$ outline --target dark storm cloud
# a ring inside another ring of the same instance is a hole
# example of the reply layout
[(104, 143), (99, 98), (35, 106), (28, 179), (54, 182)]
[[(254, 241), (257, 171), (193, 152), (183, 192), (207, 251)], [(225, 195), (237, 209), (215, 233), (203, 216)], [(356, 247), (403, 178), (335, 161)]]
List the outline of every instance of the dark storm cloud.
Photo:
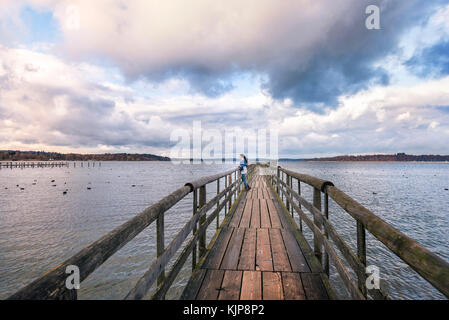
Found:
[[(403, 32), (427, 19), (434, 10), (436, 2), (424, 1), (360, 1), (351, 8), (346, 17), (342, 17), (336, 21), (334, 26), (326, 36), (326, 41), (323, 45), (315, 50), (311, 59), (303, 64), (296, 63), (295, 59), (290, 57), (281, 65), (275, 64), (268, 67), (269, 78), (265, 86), (276, 99), (291, 98), (298, 103), (306, 103), (316, 109), (317, 104), (321, 103), (335, 105), (337, 98), (343, 94), (352, 94), (367, 87), (370, 83), (383, 84), (388, 84), (389, 78), (386, 69), (373, 65), (387, 55), (396, 51), (398, 40)], [(365, 8), (368, 3), (378, 5), (381, 9), (381, 30), (369, 30), (365, 28)]]
[[(352, 94), (373, 84), (389, 84), (388, 72), (381, 66), (376, 66), (379, 60), (396, 51), (399, 38), (405, 32), (411, 28), (426, 21), (442, 1), (423, 1), (413, 0), (405, 1), (369, 0), (367, 1), (352, 1), (343, 13), (339, 12), (328, 30), (317, 30), (314, 23), (308, 25), (308, 29), (298, 29), (296, 33), (291, 30), (284, 35), (293, 46), (279, 46), (278, 39), (270, 38), (270, 30), (258, 30), (259, 33), (267, 34), (266, 42), (273, 45), (266, 50), (254, 51), (245, 54), (245, 60), (239, 54), (235, 60), (218, 63), (206, 62), (202, 65), (188, 61), (183, 64), (165, 65), (163, 69), (156, 72), (152, 69), (143, 72), (148, 79), (153, 80), (178, 76), (188, 80), (192, 89), (210, 97), (218, 96), (232, 89), (232, 77), (241, 72), (255, 72), (267, 75), (267, 79), (263, 86), (275, 99), (291, 98), (298, 104), (303, 104), (317, 111), (323, 104), (334, 105), (341, 94)], [(368, 30), (365, 26), (366, 15), (365, 10), (368, 5), (378, 5), (381, 9), (381, 30)], [(293, 45), (309, 33), (318, 39), (310, 47), (298, 46)], [(447, 46), (441, 46), (426, 54), (429, 60), (447, 50)], [(440, 59), (434, 63), (448, 71), (448, 61)], [(327, 10), (332, 12), (339, 3), (331, 2)], [(211, 55), (220, 55), (216, 52), (210, 52)], [(347, 0), (341, 4), (348, 4)]]

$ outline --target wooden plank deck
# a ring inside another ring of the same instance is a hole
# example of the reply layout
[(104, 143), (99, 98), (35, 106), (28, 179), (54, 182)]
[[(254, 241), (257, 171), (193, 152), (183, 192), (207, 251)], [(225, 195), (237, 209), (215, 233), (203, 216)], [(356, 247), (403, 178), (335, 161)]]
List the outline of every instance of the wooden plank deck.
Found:
[(321, 272), (317, 272), (316, 266), (310, 266), (301, 246), (294, 236), (293, 231), (272, 190), (268, 186), (263, 176), (256, 175), (251, 183), (253, 189), (244, 193), (239, 205), (227, 224), (223, 225), (217, 239), (198, 270), (194, 272), (180, 299), (199, 300), (287, 300), (328, 299), (329, 295), (323, 282)]

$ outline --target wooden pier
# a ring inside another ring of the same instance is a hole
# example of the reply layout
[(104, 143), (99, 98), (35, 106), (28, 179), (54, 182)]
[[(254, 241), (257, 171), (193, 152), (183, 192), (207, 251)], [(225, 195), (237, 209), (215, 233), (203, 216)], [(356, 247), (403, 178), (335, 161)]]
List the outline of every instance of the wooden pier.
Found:
[[(367, 252), (366, 231), (370, 233), (388, 249), (445, 296), (449, 298), (449, 263), (391, 226), (337, 188), (331, 182), (278, 167), (269, 172), (267, 165), (251, 165), (248, 171), (248, 180), (253, 188), (249, 191), (244, 190), (239, 174), (238, 168), (187, 183), (125, 223), (85, 248), (38, 279), (11, 295), (8, 299), (77, 299), (77, 290), (66, 288), (67, 266), (78, 266), (80, 273), (80, 281), (84, 280), (111, 256), (154, 222), (156, 223), (156, 237), (157, 257), (135, 285), (124, 298), (129, 300), (149, 298), (154, 299), (165, 299), (166, 294), (190, 256), (192, 274), (180, 298), (195, 300), (276, 300), (339, 299), (329, 279), (332, 264), (351, 299), (389, 299), (383, 288), (367, 287)], [(164, 217), (167, 211), (182, 199), (192, 196), (192, 216), (166, 246), (164, 227)], [(333, 201), (355, 220), (355, 232), (357, 239), (356, 253), (339, 235), (329, 219), (329, 201)], [(300, 194), (304, 187), (312, 188), (313, 198), (311, 203)], [(206, 230), (215, 225), (216, 232), (210, 243), (206, 244)], [(314, 234), (310, 244), (303, 235), (303, 228), (307, 228)], [(206, 186), (216, 188), (216, 195), (207, 200)], [(166, 269), (172, 260), (170, 270)]]
[(42, 162), (26, 161), (22, 162), (14, 161), (12, 162), (0, 162), (0, 169), (5, 168), (11, 168), (9, 169), (17, 168), (21, 169), (28, 168), (50, 168), (63, 167), (67, 167), (69, 166), (69, 162), (63, 161), (50, 161)]
[(0, 169), (4, 168), (9, 169), (17, 168), (21, 169), (30, 168), (55, 168), (68, 167), (73, 166), (75, 169), (78, 166), (82, 168), (85, 167), (95, 167), (96, 165), (101, 168), (101, 162), (89, 161), (73, 161), (75, 162), (67, 161), (41, 161), (37, 162), (33, 161), (12, 161), (7, 162), (0, 162)]
[(181, 299), (216, 300), (284, 300), (329, 299), (329, 294), (325, 287), (329, 287), (327, 280), (315, 257), (311, 254), (311, 250), (305, 246), (301, 248), (304, 239), (300, 242), (296, 240), (293, 229), (283, 213), (283, 209), (279, 205), (273, 192), (262, 175), (258, 175), (253, 181), (252, 188), (239, 202), (235, 213), (225, 222), (215, 243), (204, 261), (192, 277), (183, 294)]

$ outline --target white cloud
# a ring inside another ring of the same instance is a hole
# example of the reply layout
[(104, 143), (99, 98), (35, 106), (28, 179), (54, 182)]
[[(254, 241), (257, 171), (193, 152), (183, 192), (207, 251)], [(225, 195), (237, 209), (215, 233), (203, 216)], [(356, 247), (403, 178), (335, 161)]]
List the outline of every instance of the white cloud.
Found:
[[(17, 18), (23, 5), (30, 5), (39, 10), (52, 10), (61, 27), (64, 42), (57, 45), (34, 44), (34, 48), (0, 46), (0, 148), (106, 151), (130, 150), (167, 153), (169, 134), (175, 128), (191, 128), (193, 120), (203, 120), (203, 126), (220, 130), (230, 127), (280, 129), (282, 154), (309, 155), (357, 152), (419, 151), (449, 153), (449, 148), (445, 143), (449, 130), (449, 77), (428, 81), (413, 77), (398, 66), (417, 51), (449, 37), (447, 14), (449, 6), (438, 12), (427, 25), (414, 28), (401, 44), (402, 54), (383, 60), (397, 78), (391, 86), (373, 86), (357, 93), (340, 96), (337, 108), (324, 107), (318, 112), (311, 111), (307, 104), (297, 104), (292, 98), (275, 99), (263, 89), (254, 90), (254, 86), (245, 94), (230, 91), (215, 99), (192, 93), (187, 80), (176, 74), (167, 80), (163, 73), (186, 65), (217, 75), (239, 69), (251, 73), (261, 66), (276, 65), (289, 69), (305, 67), (319, 49), (329, 41), (337, 25), (351, 25), (354, 12), (353, 1), (343, 1), (337, 5), (332, 1), (271, 1), (267, 0), (227, 1), (225, 7), (209, 0), (169, 2), (153, 1), (135, 1), (131, 2), (104, 0), (86, 1), (27, 0), (2, 1), (0, 17), (0, 41), (13, 36), (8, 28), (14, 23), (20, 31), (21, 21)], [(69, 4), (77, 6), (80, 16), (79, 30), (67, 26)], [(123, 78), (121, 71), (132, 77), (142, 73), (165, 79), (154, 84), (141, 77), (131, 84)], [(86, 63), (92, 57), (105, 57), (114, 62), (117, 69)], [(11, 17), (7, 25), (1, 22), (7, 14)], [(343, 47), (347, 38), (340, 38)], [(294, 67), (286, 63), (295, 60)]]
[[(295, 147), (289, 147), (288, 143), (283, 146), (292, 152), (296, 149), (310, 155), (371, 152), (396, 152), (401, 149), (411, 152), (425, 152), (429, 150), (439, 153), (449, 153), (449, 147), (446, 142), (449, 138), (447, 134), (449, 127), (449, 76), (438, 80), (426, 81), (411, 87), (376, 87), (341, 99), (339, 106), (335, 109), (329, 109), (321, 114), (304, 109), (298, 110), (295, 115), (286, 117), (277, 124), (283, 138), (289, 137), (294, 138)], [(398, 121), (404, 124), (398, 125)]]

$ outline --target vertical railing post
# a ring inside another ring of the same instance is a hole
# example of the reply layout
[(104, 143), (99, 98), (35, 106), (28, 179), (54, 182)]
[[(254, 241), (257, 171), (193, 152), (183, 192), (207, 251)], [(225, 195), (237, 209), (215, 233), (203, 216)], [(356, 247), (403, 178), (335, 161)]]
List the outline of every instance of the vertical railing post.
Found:
[[(217, 179), (217, 197), (220, 192), (220, 179)], [(217, 212), (216, 227), (217, 231), (219, 227), (219, 216), (220, 212)], [(220, 204), (220, 200), (218, 200), (217, 205), (217, 211), (218, 209)]]
[(279, 196), (279, 186), (280, 180), (279, 182), (280, 178), (280, 166), (278, 166), (277, 169), (277, 176), (276, 189)]
[[(286, 183), (287, 187), (290, 187), (291, 186), (290, 183), (290, 177), (287, 173), (286, 175)], [(290, 212), (290, 203), (286, 195), (286, 207), (288, 212)], [(287, 194), (289, 196), (291, 195), (289, 190), (288, 192), (288, 188), (287, 189)]]
[[(328, 218), (329, 220), (329, 197), (326, 191), (324, 194), (324, 214), (327, 220)], [(324, 261), (324, 270), (328, 277), (329, 275), (329, 256), (326, 249), (323, 250), (325, 250)], [(325, 228), (324, 233), (325, 236), (328, 240), (328, 235), (327, 228)]]
[[(281, 201), (283, 205), (284, 203), (284, 192), (283, 185), (282, 183), (280, 187), (282, 192), (281, 193)], [(284, 172), (281, 172), (281, 181), (284, 182)]]
[[(294, 177), (290, 176), (290, 188), (293, 189), (293, 178)], [(290, 207), (292, 217), (294, 217), (294, 212), (293, 203)], [(290, 196), (293, 202), (293, 195), (294, 194), (290, 193)]]
[[(366, 269), (366, 234), (365, 229), (362, 223), (358, 221), (357, 222), (357, 249), (358, 257), (360, 261)], [(366, 298), (367, 292), (365, 284), (366, 279), (365, 274), (365, 270), (359, 270), (358, 275), (358, 286), (363, 295), (364, 295)]]
[[(228, 185), (228, 180), (226, 176), (224, 177), (225, 187), (224, 185), (225, 189), (227, 189)], [(224, 206), (225, 212), (225, 216), (226, 216), (228, 212), (226, 203)], [(228, 194), (228, 192), (226, 192), (224, 198), (225, 199), (227, 198)]]
[[(157, 219), (156, 229), (157, 235), (157, 257), (161, 256), (163, 253), (165, 249), (164, 242), (164, 213), (160, 213)], [(158, 287), (162, 284), (165, 279), (165, 270), (162, 270), (162, 271), (158, 277), (157, 282)]]
[[(238, 191), (237, 187), (233, 193), (234, 193), (234, 202), (236, 201), (237, 197), (237, 189)], [(236, 183), (236, 187), (237, 185), (237, 171), (235, 171), (234, 174), (234, 180)]]
[[(200, 258), (204, 256), (206, 247), (206, 230), (203, 230), (202, 234), (200, 235), (199, 242), (199, 256)], [(206, 187), (205, 185), (201, 187), (200, 186), (199, 195), (199, 208), (201, 209), (206, 203)], [(201, 225), (206, 222), (206, 215), (204, 214), (200, 219), (199, 221), (200, 225)]]
[[(298, 195), (301, 196), (301, 188), (300, 181), (301, 180), (297, 179), (298, 187)], [(303, 231), (302, 224), (302, 219), (300, 214), (299, 217), (300, 229), (301, 233)], [(298, 201), (298, 205), (301, 210), (301, 204), (299, 200)]]
[[(230, 194), (231, 196), (230, 196), (228, 204), (228, 212), (230, 212), (232, 204), (232, 188), (231, 187)], [(228, 179), (229, 179), (228, 186), (231, 186), (232, 184), (232, 174), (229, 174)]]
[[(195, 268), (197, 259), (197, 252), (196, 243), (194, 243), (192, 250), (192, 270)], [(196, 188), (193, 192), (193, 215), (195, 215), (197, 211), (197, 198), (198, 200), (197, 194), (197, 190)], [(196, 223), (193, 229), (193, 235), (195, 235), (197, 231), (197, 226)]]
[[(313, 206), (320, 211), (321, 211), (321, 192), (319, 189), (315, 188), (313, 190)], [(322, 259), (322, 255), (320, 243), (317, 236), (314, 233), (314, 253), (320, 262), (321, 264)], [(313, 220), (315, 225), (321, 230), (321, 226), (314, 214), (314, 218)]]

